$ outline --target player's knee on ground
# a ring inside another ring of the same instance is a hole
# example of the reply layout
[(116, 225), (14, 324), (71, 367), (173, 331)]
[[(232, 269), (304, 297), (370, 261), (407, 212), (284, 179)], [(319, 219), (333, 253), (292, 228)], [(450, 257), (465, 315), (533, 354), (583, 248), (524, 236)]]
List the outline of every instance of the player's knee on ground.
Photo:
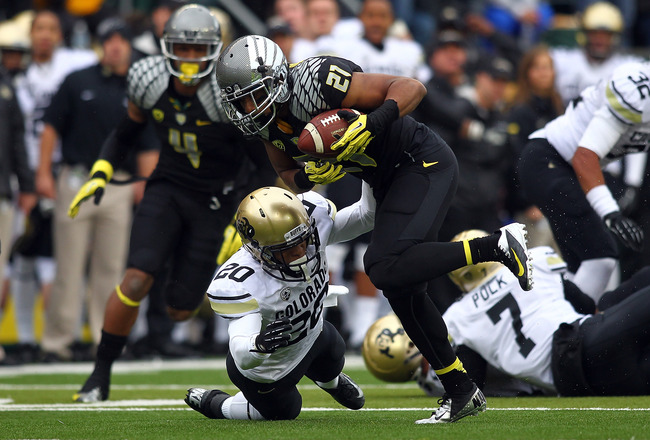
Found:
[(302, 398), (299, 393), (297, 398), (292, 398), (282, 399), (282, 402), (274, 401), (272, 405), (266, 405), (263, 410), (257, 409), (267, 420), (292, 420), (297, 418), (301, 412), (302, 402)]

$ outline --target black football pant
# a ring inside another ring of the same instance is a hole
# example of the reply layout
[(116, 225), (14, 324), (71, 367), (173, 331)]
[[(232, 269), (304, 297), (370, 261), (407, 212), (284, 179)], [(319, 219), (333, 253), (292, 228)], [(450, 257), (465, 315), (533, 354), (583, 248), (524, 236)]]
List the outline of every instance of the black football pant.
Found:
[(314, 381), (329, 382), (340, 374), (344, 366), (345, 342), (331, 323), (324, 321), (323, 330), (306, 356), (290, 373), (278, 381), (270, 383), (259, 383), (247, 378), (238, 370), (230, 353), (227, 356), (226, 363), (228, 375), (235, 386), (241, 390), (248, 402), (268, 420), (288, 420), (295, 419), (300, 413), (302, 405), (302, 398), (296, 386), (304, 376)]

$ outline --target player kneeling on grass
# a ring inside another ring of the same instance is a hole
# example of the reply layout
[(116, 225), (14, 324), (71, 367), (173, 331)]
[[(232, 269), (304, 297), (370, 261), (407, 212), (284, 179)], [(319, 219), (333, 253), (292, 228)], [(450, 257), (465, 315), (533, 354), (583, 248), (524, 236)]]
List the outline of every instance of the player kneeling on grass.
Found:
[(360, 201), (338, 212), (330, 202), (313, 191), (298, 196), (287, 190), (274, 187), (261, 188), (248, 195), (239, 206), (235, 221), (243, 246), (220, 267), (207, 292), (214, 312), (229, 320), (229, 351), (226, 361), (228, 376), (241, 391), (232, 396), (220, 390), (189, 388), (184, 402), (208, 418), (231, 419), (274, 420), (295, 419), (301, 412), (302, 398), (295, 385), (306, 375), (344, 407), (357, 410), (363, 407), (365, 400), (362, 390), (343, 372), (345, 343), (335, 328), (323, 318), (323, 307), (327, 305), (329, 276), (325, 250), (327, 244), (351, 239), (370, 230), (374, 219), (374, 203), (369, 186), (365, 185)]

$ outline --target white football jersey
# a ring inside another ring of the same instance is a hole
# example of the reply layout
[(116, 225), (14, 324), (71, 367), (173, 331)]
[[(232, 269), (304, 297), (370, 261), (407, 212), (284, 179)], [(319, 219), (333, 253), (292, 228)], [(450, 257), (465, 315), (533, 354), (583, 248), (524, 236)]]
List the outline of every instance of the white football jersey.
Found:
[[(323, 328), (323, 303), (328, 293), (329, 277), (325, 249), (330, 240), (342, 238), (333, 228), (336, 211), (327, 199), (312, 190), (299, 196), (306, 208), (307, 212), (315, 221), (320, 241), (320, 257), (312, 261), (310, 267), (311, 279), (304, 281), (287, 281), (276, 272), (264, 270), (261, 264), (243, 247), (221, 266), (206, 292), (216, 314), (232, 321), (229, 328), (230, 350), (236, 364), (244, 376), (254, 381), (267, 383), (279, 380), (295, 368), (311, 348)], [(293, 327), (290, 344), (269, 355), (249, 352), (254, 346), (254, 336), (270, 322), (289, 316)], [(233, 325), (236, 321), (253, 314), (261, 316), (261, 325), (250, 329), (250, 338), (234, 338)], [(250, 362), (251, 358), (263, 359), (260, 365), (248, 369), (240, 368)], [(357, 235), (367, 230), (357, 230)]]
[[(67, 75), (72, 72), (97, 63), (98, 59), (96, 53), (90, 50), (78, 50), (62, 47), (55, 50), (51, 60), (45, 63), (30, 63), (26, 71), (16, 79), (16, 91), (18, 100), (25, 119), (25, 142), (30, 166), (34, 169), (38, 166), (40, 151), (40, 138), (43, 128), (42, 118), (52, 98)], [(61, 155), (58, 150), (54, 152), (59, 156), (52, 159), (57, 163)]]
[(490, 364), (501, 371), (532, 384), (551, 391), (555, 390), (551, 369), (551, 351), (553, 334), (562, 322), (571, 323), (584, 316), (576, 312), (572, 306), (564, 297), (561, 275), (566, 269), (566, 263), (550, 247), (544, 246), (530, 249), (535, 276), (534, 290), (527, 292), (522, 290), (515, 276), (505, 267), (480, 286), (465, 295), (449, 307), (443, 316), (448, 328), (450, 336), (456, 345), (465, 345), (478, 353)]
[(550, 122), (542, 129), (531, 134), (530, 138), (546, 138), (569, 164), (578, 146), (592, 150), (598, 155), (603, 166), (628, 154), (646, 151), (650, 143), (650, 63), (632, 63), (618, 67), (611, 77), (585, 89), (580, 96), (569, 104), (564, 114)]
[(642, 59), (631, 55), (618, 53), (614, 54), (602, 63), (590, 63), (583, 48), (551, 48), (551, 55), (553, 60), (556, 73), (556, 88), (566, 106), (571, 100), (579, 96), (582, 90), (589, 86), (596, 84), (600, 80), (609, 77), (614, 71), (620, 65), (632, 62), (638, 62)]
[(379, 49), (366, 40), (361, 38), (347, 40), (345, 44), (338, 45), (335, 55), (356, 62), (366, 73), (377, 73), (417, 78), (423, 68), (424, 57), (421, 47), (413, 41), (400, 39), (393, 37), (386, 37), (383, 43), (383, 48)]

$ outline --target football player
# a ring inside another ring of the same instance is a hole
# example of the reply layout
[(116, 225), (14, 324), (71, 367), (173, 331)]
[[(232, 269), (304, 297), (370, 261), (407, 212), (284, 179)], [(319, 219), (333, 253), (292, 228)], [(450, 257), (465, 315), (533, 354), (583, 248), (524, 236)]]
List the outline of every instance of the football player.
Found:
[[(439, 410), (419, 423), (439, 423), (452, 422), (485, 409), (485, 397), (467, 375), (447, 339), (447, 330), (440, 314), (426, 293), (427, 281), (464, 265), (496, 260), (506, 263), (517, 275), (524, 290), (532, 287), (531, 265), (527, 255), (525, 227), (519, 224), (507, 225), (490, 236), (462, 243), (436, 243), (438, 230), (456, 189), (458, 169), (453, 152), (439, 136), (407, 115), (415, 108), (425, 92), (424, 86), (415, 79), (379, 74), (364, 74), (357, 65), (345, 59), (325, 56), (309, 58), (290, 68), (279, 47), (265, 37), (250, 35), (235, 40), (219, 57), (216, 70), (228, 116), (243, 132), (263, 139), (272, 164), (286, 185), (297, 193), (308, 191), (316, 184), (325, 184), (335, 181), (348, 172), (370, 184), (378, 205), (372, 238), (364, 258), (365, 269), (374, 285), (383, 291), (413, 342), (436, 369), (448, 394)], [(297, 139), (307, 122), (324, 110), (352, 107), (366, 114), (359, 115), (345, 110), (338, 113), (351, 123), (343, 136), (332, 148), (339, 152), (335, 161), (313, 161), (298, 150)]]
[(302, 399), (296, 387), (303, 376), (308, 377), (348, 409), (360, 409), (365, 403), (364, 392), (342, 370), (344, 363), (345, 343), (333, 325), (323, 319), (323, 308), (327, 303), (329, 277), (325, 249), (327, 244), (351, 239), (372, 229), (375, 202), (369, 195), (370, 189), (365, 184), (361, 200), (337, 213), (333, 204), (315, 192), (307, 192), (299, 196), (285, 189), (274, 187), (263, 187), (246, 196), (238, 208), (235, 224), (243, 246), (220, 267), (207, 291), (213, 311), (228, 320), (229, 350), (226, 361), (229, 377), (241, 391), (232, 396), (220, 390), (189, 388), (185, 401), (191, 407), (209, 418), (251, 420), (294, 420), (301, 411)]
[[(565, 396), (590, 395), (644, 395), (650, 392), (647, 354), (650, 347), (650, 334), (648, 330), (650, 319), (650, 268), (645, 268), (602, 298), (598, 305), (599, 313), (578, 313), (568, 299), (580, 294), (574, 284), (562, 278), (567, 265), (550, 247), (543, 246), (530, 249), (535, 273), (535, 288), (530, 292), (524, 292), (510, 272), (501, 264), (490, 262), (456, 270), (450, 273), (451, 280), (463, 291), (461, 298), (450, 306), (443, 315), (449, 329), (450, 338), (458, 345), (458, 353), (469, 373), (483, 387), (486, 363), (514, 377), (521, 379), (550, 393)], [(457, 235), (454, 240), (486, 235), (486, 231), (470, 230)]]
[(518, 172), (525, 195), (531, 203), (537, 205), (547, 218), (574, 283), (596, 302), (603, 293), (614, 270), (619, 253), (615, 237), (628, 248), (640, 252), (644, 238), (643, 230), (632, 220), (624, 216), (606, 184), (602, 169), (607, 164), (630, 154), (648, 150), (650, 140), (650, 63), (631, 63), (618, 67), (609, 78), (585, 89), (580, 96), (569, 104), (564, 114), (551, 121), (543, 128), (532, 133), (520, 159)]
[(243, 138), (223, 112), (219, 88), (214, 77), (214, 66), (222, 45), (219, 23), (206, 7), (198, 5), (186, 5), (175, 11), (167, 23), (161, 41), (163, 54), (144, 58), (132, 65), (127, 78), (128, 114), (106, 141), (90, 173), (90, 180), (83, 185), (70, 205), (69, 215), (75, 218), (82, 202), (91, 197), (98, 203), (117, 166), (136, 137), (149, 120), (153, 123), (162, 144), (158, 163), (146, 186), (144, 196), (134, 217), (126, 272), (120, 284), (115, 287), (107, 303), (101, 340), (98, 346), (94, 370), (74, 399), (80, 402), (102, 401), (108, 399), (111, 367), (124, 348), (129, 333), (137, 317), (139, 304), (147, 294), (157, 273), (171, 259), (170, 277), (164, 289), (168, 313), (176, 321), (188, 319), (202, 302), (207, 287), (216, 267), (216, 260), (223, 232), (235, 211), (241, 195), (237, 191), (238, 173), (247, 162), (247, 154), (260, 165), (259, 154), (250, 154), (251, 146), (243, 143)]

